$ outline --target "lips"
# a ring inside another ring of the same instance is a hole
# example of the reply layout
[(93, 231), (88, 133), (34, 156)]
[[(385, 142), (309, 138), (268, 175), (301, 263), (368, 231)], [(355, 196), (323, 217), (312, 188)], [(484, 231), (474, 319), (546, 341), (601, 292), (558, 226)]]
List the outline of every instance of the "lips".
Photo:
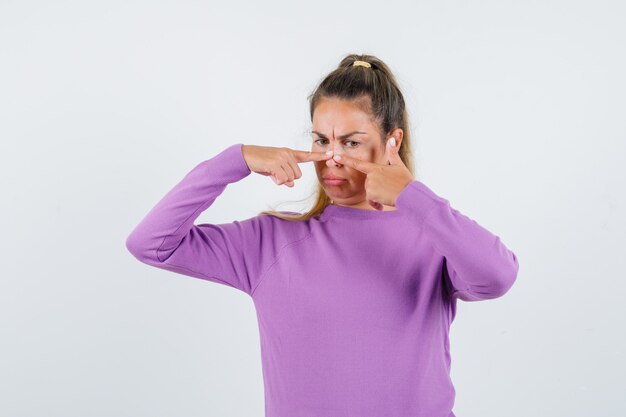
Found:
[(324, 184), (331, 186), (339, 186), (345, 183), (347, 179), (331, 175), (327, 175), (329, 176), (324, 176), (322, 180), (323, 180)]

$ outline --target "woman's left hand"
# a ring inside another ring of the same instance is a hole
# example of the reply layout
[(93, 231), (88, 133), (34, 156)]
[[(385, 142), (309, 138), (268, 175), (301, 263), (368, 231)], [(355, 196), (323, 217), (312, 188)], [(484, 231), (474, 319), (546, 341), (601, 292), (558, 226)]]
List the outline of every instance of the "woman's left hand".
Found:
[(402, 160), (398, 153), (398, 149), (395, 145), (395, 140), (387, 140), (386, 157), (388, 164), (380, 164), (362, 160), (348, 156), (344, 154), (341, 155), (337, 154), (333, 156), (334, 160), (342, 164), (360, 171), (367, 175), (365, 182), (366, 197), (370, 205), (378, 210), (383, 210), (383, 205), (395, 206), (397, 198), (407, 185), (414, 180), (413, 176)]

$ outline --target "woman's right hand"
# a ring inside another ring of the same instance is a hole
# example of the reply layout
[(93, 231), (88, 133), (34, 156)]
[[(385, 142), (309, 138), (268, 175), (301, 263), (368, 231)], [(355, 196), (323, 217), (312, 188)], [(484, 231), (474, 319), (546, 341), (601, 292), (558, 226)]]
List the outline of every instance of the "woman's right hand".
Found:
[(271, 176), (272, 180), (278, 185), (284, 184), (290, 187), (294, 187), (294, 180), (300, 178), (302, 174), (298, 164), (304, 162), (328, 160), (332, 158), (332, 153), (327, 154), (323, 152), (304, 151), (291, 149), (286, 147), (275, 147), (252, 145), (243, 145), (242, 152), (246, 163), (251, 171), (266, 176)]

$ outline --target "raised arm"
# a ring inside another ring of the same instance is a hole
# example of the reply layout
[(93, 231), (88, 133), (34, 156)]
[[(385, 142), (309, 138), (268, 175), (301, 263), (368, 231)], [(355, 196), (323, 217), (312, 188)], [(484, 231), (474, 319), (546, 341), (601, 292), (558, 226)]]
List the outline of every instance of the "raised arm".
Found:
[(264, 219), (258, 217), (222, 224), (193, 224), (201, 213), (213, 204), (229, 183), (237, 182), (251, 173), (242, 154), (242, 144), (235, 144), (227, 148), (212, 158), (199, 163), (152, 208), (126, 239), (126, 246), (130, 253), (143, 263), (178, 273), (227, 285), (241, 290), (249, 294), (263, 262), (262, 241), (272, 238), (270, 233), (263, 233)]
[(498, 236), (493, 234), (471, 219), (450, 206), (449, 201), (437, 195), (423, 183), (414, 179), (399, 195), (396, 201), (397, 209), (410, 210), (418, 223), (432, 240), (435, 250), (443, 256), (445, 267), (443, 272), (449, 295), (465, 301), (476, 301), (496, 298), (505, 294), (511, 287), (516, 279), (519, 266), (516, 255), (503, 244)]

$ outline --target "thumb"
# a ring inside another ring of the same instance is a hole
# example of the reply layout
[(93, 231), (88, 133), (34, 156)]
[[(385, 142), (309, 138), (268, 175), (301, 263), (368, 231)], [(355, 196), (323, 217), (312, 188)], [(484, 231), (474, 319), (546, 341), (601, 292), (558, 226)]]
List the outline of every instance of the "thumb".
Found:
[(392, 136), (387, 142), (387, 148), (386, 150), (388, 163), (391, 165), (404, 165), (404, 164), (398, 152), (398, 148), (396, 146), (396, 142), (395, 137)]

